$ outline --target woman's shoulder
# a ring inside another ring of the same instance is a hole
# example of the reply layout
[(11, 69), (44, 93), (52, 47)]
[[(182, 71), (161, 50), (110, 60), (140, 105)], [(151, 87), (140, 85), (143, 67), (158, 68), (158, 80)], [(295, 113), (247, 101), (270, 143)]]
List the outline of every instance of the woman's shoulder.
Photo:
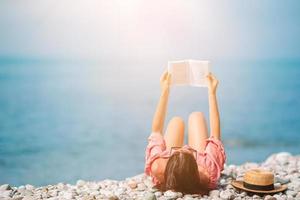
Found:
[(160, 182), (162, 182), (164, 178), (164, 174), (165, 170), (168, 160), (168, 158), (159, 158), (157, 159), (152, 163), (151, 168), (152, 175), (156, 177)]

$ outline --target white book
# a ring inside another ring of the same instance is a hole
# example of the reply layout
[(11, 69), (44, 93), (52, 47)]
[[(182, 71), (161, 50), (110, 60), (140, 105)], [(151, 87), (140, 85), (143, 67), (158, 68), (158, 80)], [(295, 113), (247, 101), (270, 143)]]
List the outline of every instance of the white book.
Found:
[(199, 87), (207, 87), (206, 79), (206, 75), (208, 75), (210, 69), (210, 63), (209, 61), (199, 60), (181, 60), (179, 61), (169, 61), (168, 64), (168, 72), (171, 73), (171, 80), (172, 78), (171, 84), (174, 85), (189, 85)]

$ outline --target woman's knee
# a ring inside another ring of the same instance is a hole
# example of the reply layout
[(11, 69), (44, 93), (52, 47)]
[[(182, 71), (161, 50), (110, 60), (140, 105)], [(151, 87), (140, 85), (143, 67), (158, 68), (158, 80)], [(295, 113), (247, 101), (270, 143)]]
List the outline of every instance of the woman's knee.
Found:
[(183, 119), (180, 117), (176, 116), (172, 118), (169, 123), (168, 128), (171, 132), (172, 129), (172, 132), (176, 132), (182, 134), (184, 134), (184, 131), (185, 127)]
[(184, 127), (184, 122), (182, 118), (178, 116), (176, 116), (174, 117), (170, 120), (170, 123), (173, 125), (175, 125), (179, 127)]
[(169, 123), (167, 129), (165, 136), (165, 137), (167, 144), (167, 148), (170, 148), (174, 146), (182, 146), (184, 141), (184, 130), (185, 128), (183, 119), (180, 117), (175, 116), (175, 117), (172, 118)]
[(197, 111), (193, 112), (189, 115), (189, 122), (196, 120), (196, 121), (203, 120), (205, 121), (205, 117), (203, 113), (204, 112), (197, 112), (199, 111), (195, 112)]

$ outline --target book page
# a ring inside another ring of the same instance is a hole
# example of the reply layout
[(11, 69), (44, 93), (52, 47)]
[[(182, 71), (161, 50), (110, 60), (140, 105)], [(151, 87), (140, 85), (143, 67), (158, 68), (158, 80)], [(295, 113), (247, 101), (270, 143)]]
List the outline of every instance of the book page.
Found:
[(168, 70), (171, 74), (171, 80), (172, 80), (171, 84), (174, 85), (181, 85), (190, 84), (190, 80), (189, 79), (190, 75), (189, 68), (186, 61), (182, 60), (184, 61), (176, 61), (168, 62)]
[(207, 87), (206, 80), (206, 75), (208, 75), (209, 71), (209, 61), (205, 61), (189, 60), (190, 74), (190, 83), (192, 86), (203, 87)]

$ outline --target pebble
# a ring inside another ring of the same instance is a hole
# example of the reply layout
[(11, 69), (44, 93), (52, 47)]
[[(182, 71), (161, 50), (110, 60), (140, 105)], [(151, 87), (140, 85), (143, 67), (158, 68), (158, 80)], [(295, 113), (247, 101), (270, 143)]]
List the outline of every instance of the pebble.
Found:
[(224, 190), (226, 191), (221, 191), (220, 194), (220, 198), (222, 199), (229, 200), (234, 198), (234, 194), (230, 191), (228, 190)]
[(20, 196), (16, 196), (11, 199), (13, 200), (22, 200), (24, 198)]
[(188, 194), (184, 196), (183, 199), (186, 200), (193, 200), (193, 196)]
[(112, 196), (113, 194), (114, 193), (110, 190), (104, 189), (100, 189), (100, 193), (106, 196)]
[(124, 194), (126, 190), (125, 188), (117, 188), (115, 192), (116, 195), (119, 196), (122, 194)]
[(290, 180), (288, 178), (282, 177), (275, 177), (275, 182), (277, 182), (281, 184), (287, 184)]
[(222, 186), (226, 185), (226, 180), (223, 178), (221, 178), (219, 182), (220, 185)]
[(291, 196), (294, 197), (298, 194), (297, 193), (296, 191), (295, 191), (290, 190), (286, 191), (286, 194)]
[(115, 195), (111, 195), (113, 196), (109, 196), (108, 200), (119, 200), (119, 198)]
[(274, 188), (277, 189), (275, 188), (280, 188), (281, 187), (281, 183), (274, 183)]
[(68, 189), (67, 188), (67, 186), (66, 185), (62, 183), (58, 183), (57, 185), (57, 189), (62, 190)]
[(242, 198), (240, 197), (236, 197), (232, 200), (242, 200)]
[(63, 194), (63, 198), (68, 199), (72, 199), (73, 197), (72, 193), (70, 192), (64, 192)]
[(153, 184), (151, 179), (147, 178), (142, 182), (146, 185), (146, 187), (150, 188), (153, 187)]
[(176, 199), (178, 197), (177, 192), (174, 192), (170, 190), (169, 190), (165, 192), (164, 195), (166, 197), (169, 199)]
[(282, 153), (278, 153), (276, 156), (276, 160), (281, 164), (284, 165), (288, 163), (289, 162), (289, 158), (293, 156), (289, 153), (287, 152), (280, 152)]
[(193, 200), (194, 198), (193, 199), (192, 195), (185, 195), (183, 198), (183, 200)]
[(21, 200), (33, 200), (35, 199), (31, 196), (26, 196)]
[(137, 186), (137, 190), (139, 191), (143, 191), (147, 188), (146, 187), (144, 183), (139, 183)]
[(257, 195), (254, 195), (252, 196), (253, 200), (260, 200), (261, 198), (261, 197)]
[(220, 191), (218, 190), (214, 190), (210, 191), (209, 196), (211, 197), (215, 197), (213, 198), (219, 197), (220, 193)]
[(264, 200), (276, 200), (276, 198), (270, 195), (266, 195), (264, 198)]
[(1, 191), (0, 193), (0, 197), (2, 197), (7, 198), (11, 196), (12, 191), (10, 190), (4, 190), (6, 191)]
[(55, 189), (50, 191), (49, 192), (48, 194), (53, 197), (56, 197), (58, 195), (58, 191)]
[(29, 184), (28, 184), (26, 185), (25, 186), (26, 190), (33, 190), (34, 188), (35, 187)]
[(276, 194), (272, 196), (276, 198), (276, 200), (283, 200), (284, 198), (277, 194)]
[[(70, 199), (85, 200), (106, 199), (107, 200), (125, 200), (129, 199), (148, 200), (221, 200), (231, 199), (240, 200), (246, 199), (251, 200), (285, 200), (300, 199), (300, 156), (294, 156), (286, 152), (270, 155), (264, 162), (260, 163), (247, 162), (241, 165), (225, 165), (217, 188), (209, 192), (209, 195), (204, 196), (187, 194), (183, 195), (182, 193), (169, 190), (165, 192), (158, 191), (153, 185), (151, 178), (143, 174), (139, 174), (133, 177), (129, 177), (122, 181), (109, 180), (109, 179), (97, 182), (90, 182), (82, 180), (78, 180), (75, 185), (60, 183), (39, 187), (35, 187), (29, 184), (17, 187), (12, 187), (8, 184), (0, 185), (0, 200), (34, 200), (39, 199), (58, 200), (62, 199), (66, 200)], [(243, 180), (243, 176), (246, 170), (257, 167), (261, 167), (267, 170), (273, 171), (275, 175), (275, 188), (285, 184), (289, 185), (286, 191), (272, 195), (268, 195), (260, 196), (246, 193), (245, 191), (235, 189), (230, 183), (233, 179)]]
[(81, 180), (78, 180), (76, 184), (77, 186), (81, 187), (85, 185), (85, 181)]
[(11, 188), (9, 184), (4, 184), (0, 186), (0, 192), (3, 191), (8, 190), (12, 189)]
[(162, 196), (162, 192), (158, 191), (154, 193), (156, 197), (161, 197)]
[(144, 196), (143, 200), (156, 200), (157, 199), (155, 194), (154, 194), (150, 192), (146, 193), (145, 198)]
[(133, 180), (130, 180), (128, 183), (129, 187), (132, 189), (133, 189), (137, 188), (137, 182)]

